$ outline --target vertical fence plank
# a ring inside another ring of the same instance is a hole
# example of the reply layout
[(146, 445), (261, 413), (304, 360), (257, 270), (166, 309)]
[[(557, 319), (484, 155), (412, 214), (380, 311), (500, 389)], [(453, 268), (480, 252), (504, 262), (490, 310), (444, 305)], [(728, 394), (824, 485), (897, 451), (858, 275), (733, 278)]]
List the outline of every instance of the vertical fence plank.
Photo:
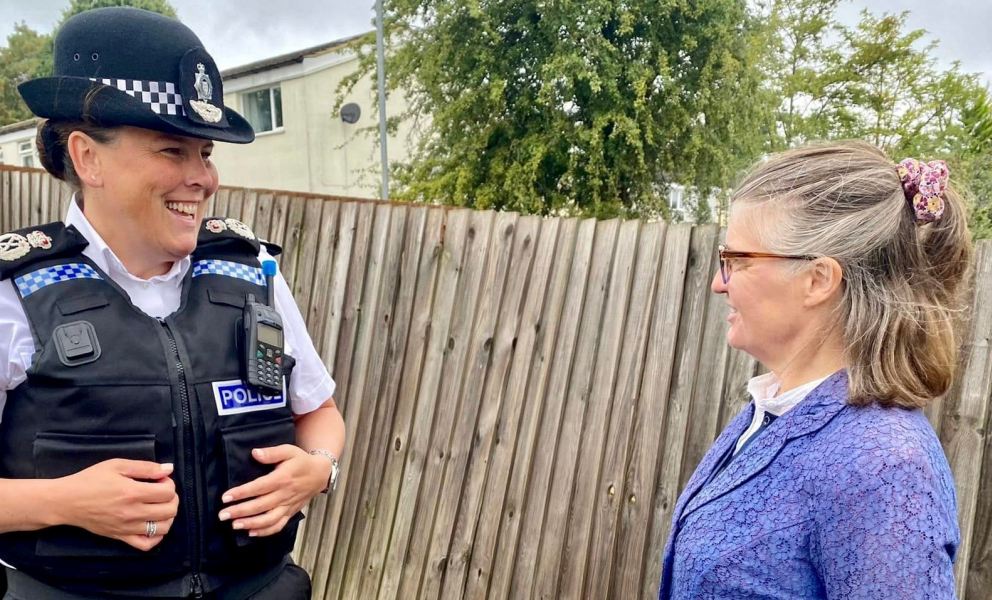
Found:
[[(315, 344), (322, 343), (329, 309), (330, 287), (334, 258), (337, 254), (338, 234), (338, 220), (340, 213), (340, 202), (318, 199), (322, 206), (320, 220), (316, 230), (317, 235), (313, 272), (314, 279), (307, 305), (308, 309), (304, 315), (310, 333)], [(318, 351), (323, 349), (318, 344)]]
[(258, 201), (259, 194), (256, 190), (248, 189), (244, 191), (240, 214), (234, 217), (242, 222), (250, 229), (257, 232), (255, 222), (255, 212)]
[(275, 199), (270, 215), (269, 234), (269, 241), (279, 245), (283, 248), (283, 255), (282, 259), (283, 263), (295, 261), (295, 258), (287, 258), (292, 250), (287, 248), (287, 230), (290, 214), (291, 198), (286, 195), (277, 195)]
[(0, 170), (0, 231), (7, 232), (12, 231), (12, 204), (13, 200), (12, 183), (12, 172), (9, 170)]
[[(367, 433), (371, 425), (369, 415), (374, 409), (374, 397), (368, 392), (378, 386), (367, 377), (376, 370), (369, 366), (375, 363), (382, 342), (375, 321), (384, 279), (391, 277), (382, 269), (386, 261), (392, 212), (388, 205), (375, 206), (365, 218), (371, 220), (371, 237), (367, 258), (352, 275), (364, 278), (361, 297), (355, 299), (353, 319), (356, 335), (345, 395), (347, 399), (343, 404), (347, 427), (352, 433), (347, 439), (343, 460), (347, 468), (349, 493), (344, 495), (335, 503), (331, 521), (333, 526), (326, 532), (334, 536), (336, 551), (330, 564), (325, 597), (330, 598), (338, 597), (347, 557), (347, 544), (354, 517), (354, 501), (362, 482), (364, 454), (368, 446)], [(360, 222), (365, 211), (360, 210)], [(357, 465), (353, 471), (350, 465)]]
[(271, 241), (272, 229), (272, 214), (275, 202), (273, 194), (268, 192), (257, 194), (254, 205), (254, 209), (249, 208), (247, 201), (243, 210), (246, 214), (250, 212), (251, 223), (250, 227), (260, 239)]
[[(985, 600), (988, 590), (992, 588), (992, 432), (992, 409), (989, 409), (985, 429), (985, 446), (981, 462), (981, 475), (978, 484), (977, 506), (972, 528), (973, 538), (970, 563), (968, 565), (967, 586), (963, 600)], [(979, 256), (983, 256), (986, 263), (992, 260), (992, 242), (986, 241), (984, 251), (978, 252)], [(989, 265), (977, 267), (978, 272), (988, 272)], [(987, 398), (988, 402), (992, 403), (992, 398)]]
[(31, 182), (32, 172), (24, 170), (19, 173), (20, 187), (20, 211), (21, 227), (27, 227), (33, 225), (33, 217), (31, 209)]
[(488, 255), (489, 241), (493, 234), (495, 212), (473, 212), (469, 217), (468, 240), (458, 288), (458, 301), (455, 307), (449, 332), (438, 401), (440, 409), (436, 412), (430, 445), (417, 504), (416, 518), (400, 582), (399, 597), (404, 599), (419, 597), (421, 583), (424, 579), (425, 569), (431, 566), (427, 554), (433, 525), (438, 509), (441, 481), (452, 456), (452, 432), (456, 418), (471, 347), (472, 333), (482, 283), (487, 264), (493, 258)]
[[(316, 199), (322, 204), (321, 216), (316, 225), (317, 230), (316, 234), (325, 242), (325, 248), (321, 255), (322, 262), (315, 265), (316, 272), (311, 273), (310, 294), (308, 301), (309, 310), (302, 313), (310, 336), (318, 355), (322, 355), (324, 324), (326, 320), (323, 316), (328, 314), (326, 300), (329, 296), (327, 289), (330, 281), (332, 259), (336, 252), (336, 244), (338, 203)], [(317, 537), (322, 529), (324, 513), (326, 509), (326, 496), (313, 498), (305, 512), (308, 519), (319, 519), (318, 523), (312, 526), (307, 522), (299, 530), (293, 553), (293, 560), (309, 572), (314, 564), (316, 543), (307, 544), (315, 527), (318, 531)], [(313, 297), (319, 297), (319, 307), (314, 307), (312, 301)], [(310, 562), (305, 565), (304, 552), (311, 549), (306, 558)], [(320, 315), (313, 314), (319, 310)]]
[(214, 202), (213, 209), (210, 215), (225, 218), (229, 216), (229, 203), (232, 192), (231, 188), (221, 187), (214, 195)]
[[(495, 492), (492, 496), (487, 495), (487, 503), (495, 512), (502, 505), (501, 515), (483, 521), (477, 538), (486, 552), (495, 545), (495, 551), (489, 562), (490, 581), (480, 577), (475, 587), (483, 593), (488, 582), (489, 598), (505, 599), (510, 593), (522, 522), (522, 512), (527, 501), (532, 459), (537, 450), (541, 421), (554, 371), (553, 359), (561, 335), (568, 336), (578, 317), (578, 311), (564, 312), (569, 288), (580, 225), (576, 218), (559, 222), (547, 221), (542, 224), (540, 253), (552, 252), (547, 292), (536, 296), (530, 302), (529, 319), (523, 325), (532, 329), (534, 353), (532, 360), (515, 364), (513, 373), (519, 375), (521, 381), (511, 386), (511, 403), (514, 399), (525, 405), (519, 409), (519, 431), (513, 444), (508, 442), (504, 453), (497, 453), (496, 458), (505, 457), (502, 470), (509, 479), (506, 489), (498, 478), (487, 488)], [(587, 224), (585, 239), (579, 249), (583, 261), (587, 261), (593, 227)], [(562, 353), (570, 356), (572, 343), (564, 340)], [(572, 298), (582, 293), (576, 290)], [(505, 497), (497, 500), (503, 492)]]
[(945, 403), (946, 411), (942, 423), (941, 437), (956, 484), (961, 543), (955, 563), (956, 592), (959, 597), (965, 597), (968, 585), (967, 569), (970, 563), (975, 529), (982, 465), (976, 457), (981, 457), (987, 433), (984, 428), (989, 419), (989, 407), (992, 394), (992, 313), (989, 308), (992, 304), (992, 244), (984, 243), (977, 248), (974, 293), (970, 317), (971, 330), (963, 350), (963, 368), (958, 378), (957, 394), (951, 394)]
[[(414, 212), (404, 207), (394, 209), (389, 258), (391, 269), (397, 272), (381, 295), (380, 302), (384, 307), (375, 319), (376, 327), (381, 328), (385, 347), (381, 363), (378, 387), (369, 390), (376, 395), (377, 404), (367, 457), (364, 463), (364, 476), (357, 502), (360, 511), (356, 516), (348, 551), (348, 564), (339, 598), (356, 598), (365, 572), (361, 567), (367, 557), (369, 541), (375, 521), (379, 518), (375, 510), (381, 488), (386, 459), (390, 445), (391, 431), (397, 406), (404, 399), (397, 397), (403, 370), (417, 281), (417, 266), (419, 262), (427, 211), (422, 208)], [(387, 308), (392, 312), (383, 312)]]
[(22, 193), (21, 175), (20, 171), (10, 171), (11, 185), (9, 198), (10, 216), (10, 224), (7, 230), (14, 230), (24, 228), (27, 224), (21, 219), (21, 209), (22, 205), (21, 198)]
[[(359, 343), (358, 333), (371, 239), (374, 210), (373, 204), (355, 205), (356, 216), (350, 221), (343, 220), (341, 225), (352, 227), (353, 249), (348, 255), (349, 260), (340, 291), (343, 296), (340, 316), (335, 319), (338, 323), (333, 326), (336, 331), (337, 344), (333, 354), (334, 374), (337, 384), (336, 399), (344, 417), (347, 428), (353, 432), (361, 412), (350, 410), (354, 400), (351, 395), (352, 373), (355, 361), (356, 349)], [(330, 499), (320, 544), (328, 550), (333, 548), (344, 500), (348, 493), (351, 458), (347, 446), (341, 460), (342, 469), (336, 494)], [(314, 571), (313, 596), (318, 599), (333, 596), (338, 591), (327, 587), (332, 562), (337, 552), (326, 551), (318, 555)], [(353, 446), (353, 436), (348, 436)]]
[[(294, 295), (301, 312), (305, 316), (309, 314), (312, 292), (316, 282), (323, 278), (323, 274), (314, 272), (318, 251), (318, 244), (320, 237), (321, 216), (324, 202), (317, 197), (300, 201), (305, 203), (304, 217), (300, 229), (300, 237), (297, 266), (297, 272), (293, 288)], [(311, 329), (311, 336), (316, 333)]]
[(48, 222), (48, 204), (51, 199), (52, 191), (52, 177), (47, 173), (31, 173), (31, 188), (33, 192), (35, 205), (32, 211), (34, 214), (34, 221), (36, 225), (42, 225)]
[[(537, 448), (533, 455), (530, 477), (532, 485), (527, 493), (520, 527), (529, 534), (521, 539), (515, 556), (510, 591), (512, 598), (531, 598), (535, 583), (541, 539), (537, 533), (543, 530), (549, 492), (549, 483), (552, 479), (561, 421), (565, 410), (566, 396), (570, 383), (581, 328), (579, 319), (584, 316), (583, 302), (587, 296), (587, 284), (592, 263), (597, 230), (597, 221), (590, 219), (580, 223), (569, 279), (565, 302), (569, 309), (566, 315), (567, 322), (562, 324), (553, 361), (554, 365), (545, 402)], [(581, 378), (580, 369), (575, 369), (576, 376)]]
[(647, 344), (666, 228), (663, 223), (650, 223), (642, 228), (638, 244), (628, 311), (615, 390), (613, 394), (604, 453), (598, 487), (592, 482), (594, 497), (593, 513), (590, 517), (591, 532), (588, 544), (588, 555), (584, 591), (574, 596), (585, 598), (608, 598), (610, 594), (610, 583), (615, 567), (613, 562), (617, 536), (619, 508), (625, 499), (617, 493), (622, 491), (624, 472), (630, 451), (631, 435), (638, 401)]
[[(291, 289), (295, 289), (297, 267), (299, 263), (301, 248), (303, 221), (305, 214), (306, 204), (304, 200), (297, 198), (289, 202), (289, 210), (286, 216), (285, 235), (282, 244), (284, 253), (283, 264), (283, 270)], [(274, 219), (272, 228), (276, 227)]]
[(365, 562), (361, 566), (360, 590), (356, 598), (375, 598), (384, 574), (384, 564), (402, 482), (403, 470), (410, 444), (411, 427), (417, 406), (418, 388), (421, 380), (428, 342), (431, 332), (431, 315), (438, 270), (443, 252), (442, 230), (445, 216), (444, 210), (420, 208), (413, 211), (418, 224), (426, 210), (426, 223), (420, 242), (419, 261), (415, 269), (416, 285), (408, 334), (391, 433), (371, 530)]
[[(712, 293), (707, 285), (706, 293), (708, 301), (702, 319), (704, 323), (703, 339), (696, 367), (699, 372), (692, 392), (688, 421), (688, 427), (681, 474), (678, 481), (679, 492), (684, 488), (694, 470), (716, 438), (719, 431), (719, 422), (729, 348), (726, 338), (728, 330), (726, 296)], [(698, 265), (708, 284), (719, 267), (717, 249), (718, 238), (714, 237), (709, 262), (701, 255)]]
[[(537, 555), (536, 576), (531, 597), (556, 598), (568, 516), (571, 506), (575, 480), (575, 471), (586, 410), (595, 386), (601, 338), (604, 328), (604, 309), (615, 259), (619, 220), (597, 223), (593, 249), (574, 358), (558, 434), (554, 461)], [(616, 363), (611, 364), (612, 356), (602, 362), (611, 373)], [(622, 319), (623, 309), (609, 313)]]
[(616, 385), (627, 317), (631, 314), (630, 297), (641, 225), (640, 221), (629, 221), (621, 225), (617, 239), (606, 294), (603, 303), (602, 329), (594, 361), (590, 368), (593, 372), (592, 386), (588, 399), (584, 400), (585, 408), (581, 428), (576, 430), (577, 439), (573, 439), (575, 463), (567, 472), (571, 474), (573, 488), (571, 506), (566, 514), (565, 529), (551, 540), (563, 539), (562, 548), (560, 583), (554, 597), (582, 597), (590, 542), (591, 526), (597, 496), (606, 490), (599, 490), (599, 477), (614, 403), (613, 395)]
[(687, 272), (691, 228), (683, 224), (667, 228), (660, 274), (658, 280), (640, 395), (631, 440), (631, 454), (625, 475), (621, 496), (616, 559), (617, 571), (611, 586), (613, 598), (632, 598), (647, 597), (643, 580), (655, 576), (650, 568), (645, 576), (645, 556), (654, 508), (652, 500), (656, 492), (656, 474), (668, 405), (667, 399), (675, 368), (674, 358), (684, 294), (684, 284)]
[(227, 217), (240, 220), (242, 214), (242, 210), (245, 200), (246, 190), (239, 188), (232, 189), (228, 199), (228, 204)]
[[(494, 338), (502, 304), (517, 304), (521, 287), (507, 289), (506, 282), (513, 255), (517, 215), (513, 213), (500, 213), (496, 217), (478, 299), (474, 325), (472, 331), (461, 391), (456, 401), (458, 407), (447, 464), (441, 482), (438, 506), (426, 556), (428, 568), (424, 575), (420, 596), (423, 600), (439, 598), (442, 581), (452, 564), (464, 565), (467, 559), (464, 554), (456, 556), (450, 552), (451, 538), (459, 509), (468, 465), (474, 448), (482, 449), (482, 439), (476, 436), (476, 425), (490, 364), (497, 357)], [(510, 340), (503, 336), (504, 348), (508, 349)], [(526, 272), (527, 264), (519, 267)]]
[(411, 534), (413, 530), (418, 498), (431, 449), (431, 433), (442, 376), (442, 369), (449, 344), (449, 331), (454, 313), (460, 275), (466, 262), (465, 251), (470, 210), (456, 210), (449, 213), (441, 252), (436, 294), (431, 317), (426, 357), (424, 361), (423, 376), (417, 395), (415, 414), (408, 444), (403, 479), (392, 524), (390, 540), (383, 566), (383, 573), (378, 592), (379, 600), (407, 600), (408, 596), (400, 596), (400, 590)]
[[(510, 371), (518, 352), (530, 354), (533, 347), (527, 343), (526, 338), (533, 339), (533, 330), (521, 332), (520, 321), (524, 316), (524, 303), (537, 304), (528, 299), (528, 285), (533, 281), (533, 287), (543, 293), (550, 253), (546, 253), (544, 264), (533, 265), (541, 224), (539, 217), (524, 217), (517, 220), (513, 249), (505, 295), (497, 321), (498, 327), (493, 340), (493, 353), (473, 438), (474, 442), (457, 515), (454, 519), (451, 537), (450, 559), (446, 566), (441, 594), (447, 600), (473, 597), (465, 592), (466, 579), (470, 572), (469, 568), (474, 560), (473, 543), (483, 501), (483, 493), (488, 478), (492, 475), (496, 462), (491, 458), (496, 446), (501, 443), (499, 430), (503, 424), (500, 414), (506, 409), (505, 399)], [(518, 336), (525, 337), (523, 347), (518, 342)], [(495, 510), (492, 515), (498, 518), (499, 510)], [(475, 597), (484, 597), (484, 593)]]
[[(327, 202), (324, 212), (322, 235), (328, 240), (322, 258), (327, 280), (315, 282), (315, 290), (325, 299), (321, 307), (322, 312), (319, 319), (320, 333), (311, 333), (318, 352), (333, 377), (337, 380), (333, 355), (337, 344), (337, 337), (327, 338), (328, 330), (340, 325), (344, 291), (347, 287), (347, 272), (354, 239), (354, 221), (357, 214), (354, 203), (350, 211), (342, 211), (339, 202)], [(313, 580), (319, 579), (315, 568), (324, 530), (328, 505), (331, 501), (328, 495), (319, 495), (311, 501), (304, 528), (300, 535), (296, 552), (299, 564), (311, 574)], [(341, 400), (340, 390), (335, 390), (335, 399)], [(312, 314), (308, 322), (313, 323), (315, 319)], [(330, 555), (332, 549), (328, 548), (324, 554)], [(342, 232), (342, 228), (347, 228), (347, 236)], [(342, 226), (340, 219), (344, 219), (346, 225)], [(312, 325), (307, 326), (313, 332)], [(332, 304), (336, 298), (337, 304)]]
[[(376, 219), (370, 264), (361, 324), (362, 338), (369, 340), (360, 348), (367, 364), (363, 372), (357, 372), (351, 392), (353, 399), (361, 399), (361, 416), (355, 429), (354, 443), (350, 449), (353, 463), (363, 466), (354, 472), (352, 483), (353, 492), (345, 498), (336, 539), (336, 556), (331, 565), (329, 587), (336, 590), (335, 595), (339, 598), (353, 597), (347, 588), (355, 585), (354, 571), (347, 568), (349, 564), (360, 564), (361, 558), (357, 557), (351, 544), (355, 531), (365, 526), (361, 503), (368, 489), (374, 468), (370, 458), (375, 454), (371, 445), (382, 438), (375, 435), (377, 419), (391, 410), (389, 403), (381, 394), (392, 325), (400, 273), (399, 267), (406, 226), (406, 207), (381, 205), (376, 208)], [(381, 272), (377, 277), (373, 271)]]
[[(548, 355), (553, 344), (557, 316), (541, 331), (542, 310), (546, 309), (557, 315), (556, 308), (560, 309), (568, 271), (564, 260), (558, 260), (558, 278), (551, 277), (556, 248), (563, 250), (567, 243), (558, 246), (561, 221), (556, 219), (541, 221), (535, 218), (524, 218), (520, 222), (522, 243), (520, 252), (527, 252), (526, 236), (531, 236), (536, 250), (532, 269), (526, 279), (526, 299), (519, 325), (506, 387), (505, 397), (498, 420), (494, 427), (489, 469), (482, 494), (478, 524), (469, 523), (469, 512), (462, 513), (455, 528), (455, 540), (460, 552), (466, 542), (471, 543), (467, 552), (471, 562), (466, 575), (456, 574), (467, 578), (463, 598), (486, 598), (493, 571), (497, 539), (501, 516), (507, 507), (503, 502), (509, 492), (509, 479), (525, 406), (532, 412), (539, 409), (544, 388), (537, 377), (528, 388), (528, 373), (543, 366), (547, 373), (548, 361), (533, 358), (541, 351), (542, 342), (547, 342)], [(444, 584), (453, 588), (459, 583), (456, 575), (448, 573), (451, 581)], [(559, 284), (556, 288), (549, 290), (549, 284), (553, 280)], [(515, 515), (512, 508), (508, 511), (511, 521)], [(529, 422), (536, 426), (536, 417)], [(498, 391), (494, 385), (493, 394)]]
[(685, 448), (687, 443), (689, 413), (693, 390), (696, 384), (699, 360), (705, 323), (705, 313), (709, 300), (710, 266), (718, 232), (715, 226), (701, 226), (693, 230), (683, 303), (683, 308), (676, 350), (676, 370), (668, 400), (664, 449), (660, 464), (661, 473), (658, 479), (659, 486), (655, 500), (655, 508), (647, 557), (645, 588), (640, 595), (645, 598), (656, 596), (660, 581), (661, 555), (668, 536), (673, 510), (680, 491), (679, 476), (683, 469)]

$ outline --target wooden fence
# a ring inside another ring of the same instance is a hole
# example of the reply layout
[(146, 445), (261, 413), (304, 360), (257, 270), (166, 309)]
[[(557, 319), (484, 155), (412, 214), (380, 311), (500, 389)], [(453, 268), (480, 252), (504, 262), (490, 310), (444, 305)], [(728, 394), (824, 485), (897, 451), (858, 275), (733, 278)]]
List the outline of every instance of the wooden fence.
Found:
[[(677, 496), (717, 433), (745, 404), (744, 384), (758, 370), (754, 361), (726, 346), (725, 301), (709, 291), (720, 230), (714, 227), (531, 217), (222, 187), (211, 202), (211, 213), (239, 218), (261, 236), (284, 246), (281, 268), (292, 287), (317, 348), (339, 384), (337, 395), (349, 433), (338, 492), (313, 501), (299, 539), (296, 558), (314, 576), (314, 598), (327, 600), (505, 598), (621, 599), (656, 598), (663, 547)], [(955, 473), (963, 541), (957, 561), (958, 593), (965, 600), (988, 599), (992, 583), (992, 435), (988, 435), (992, 389), (992, 243), (979, 245), (974, 306), (956, 389), (928, 409)], [(0, 168), (0, 221), (3, 231), (63, 217), (70, 197), (63, 186), (36, 170)]]

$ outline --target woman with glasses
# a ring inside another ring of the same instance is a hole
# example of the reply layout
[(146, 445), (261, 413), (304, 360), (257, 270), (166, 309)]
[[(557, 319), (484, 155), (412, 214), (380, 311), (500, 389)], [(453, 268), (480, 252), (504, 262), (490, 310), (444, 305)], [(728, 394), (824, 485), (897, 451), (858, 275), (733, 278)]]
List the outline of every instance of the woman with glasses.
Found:
[(954, 598), (953, 564), (959, 540), (953, 479), (939, 441), (921, 408), (950, 388), (957, 359), (955, 328), (971, 263), (971, 245), (961, 201), (949, 184), (946, 164), (908, 159), (895, 166), (881, 151), (867, 144), (851, 142), (790, 150), (756, 166), (734, 195), (725, 245), (720, 247), (720, 269), (711, 286), (730, 306), (728, 343), (759, 360), (770, 371), (747, 384), (753, 402), (723, 431), (696, 470), (677, 503), (664, 558), (660, 600), (737, 599), (879, 599)]

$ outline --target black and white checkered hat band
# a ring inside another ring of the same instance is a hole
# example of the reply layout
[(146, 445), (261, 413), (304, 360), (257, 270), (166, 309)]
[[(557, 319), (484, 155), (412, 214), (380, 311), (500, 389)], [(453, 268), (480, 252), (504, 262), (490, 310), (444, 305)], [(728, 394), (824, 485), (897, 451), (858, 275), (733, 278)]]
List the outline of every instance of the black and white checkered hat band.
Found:
[(152, 111), (157, 114), (180, 115), (186, 116), (181, 95), (176, 92), (176, 85), (170, 82), (154, 82), (137, 80), (117, 79), (91, 78), (92, 81), (96, 81), (123, 91), (149, 105)]

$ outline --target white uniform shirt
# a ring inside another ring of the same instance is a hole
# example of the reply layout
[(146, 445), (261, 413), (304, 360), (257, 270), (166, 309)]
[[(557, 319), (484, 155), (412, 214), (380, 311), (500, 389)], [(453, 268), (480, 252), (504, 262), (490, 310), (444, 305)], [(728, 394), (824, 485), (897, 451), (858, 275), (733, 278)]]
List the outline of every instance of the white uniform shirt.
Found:
[[(92, 261), (126, 292), (133, 304), (151, 317), (159, 319), (167, 317), (178, 309), (181, 301), (182, 281), (191, 264), (189, 256), (175, 263), (168, 273), (145, 280), (129, 274), (123, 264), (90, 224), (77, 204), (72, 201), (64, 224), (74, 226), (90, 243), (81, 253)], [(301, 315), (286, 281), (280, 272), (274, 277), (275, 291), (275, 305), (283, 320), (285, 349), (297, 362), (292, 374), (290, 391), (291, 409), (296, 414), (305, 414), (318, 408), (334, 394), (335, 384), (314, 348)], [(26, 372), (31, 365), (35, 347), (28, 320), (13, 282), (8, 280), (0, 282), (0, 416), (7, 397), (7, 391), (15, 388), (27, 379)], [(263, 248), (259, 255), (259, 260), (273, 259)]]
[(755, 403), (755, 411), (750, 425), (740, 437), (733, 452), (738, 453), (748, 439), (754, 435), (760, 428), (766, 414), (771, 414), (779, 418), (800, 403), (811, 392), (823, 382), (826, 378), (819, 379), (805, 384), (782, 394), (777, 395), (781, 382), (773, 372), (752, 378), (748, 383), (747, 388)]

